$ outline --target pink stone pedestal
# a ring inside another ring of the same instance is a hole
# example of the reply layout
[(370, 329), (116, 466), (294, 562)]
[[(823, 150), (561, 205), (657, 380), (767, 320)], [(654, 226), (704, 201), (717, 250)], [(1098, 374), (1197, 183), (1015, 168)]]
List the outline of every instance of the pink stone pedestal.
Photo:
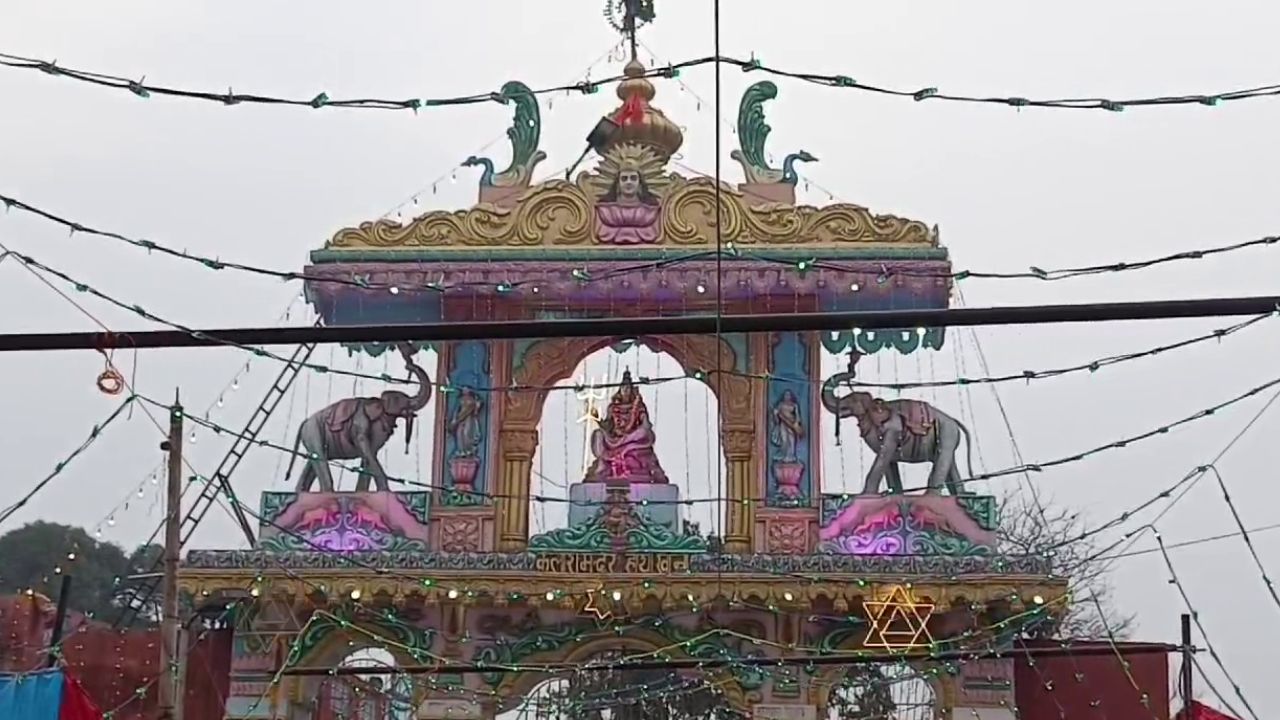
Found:
[(994, 551), (998, 542), (995, 532), (981, 527), (965, 510), (955, 496), (936, 494), (917, 495), (859, 495), (819, 529), (819, 539), (823, 550), (841, 554), (912, 554), (913, 537), (928, 535), (938, 538), (959, 538), (967, 541), (974, 552)]

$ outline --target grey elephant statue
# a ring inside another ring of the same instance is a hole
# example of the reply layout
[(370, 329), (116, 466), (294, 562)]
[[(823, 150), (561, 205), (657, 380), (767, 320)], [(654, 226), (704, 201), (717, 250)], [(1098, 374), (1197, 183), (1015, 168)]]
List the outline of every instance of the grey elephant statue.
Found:
[(851, 416), (857, 418), (861, 438), (876, 454), (865, 480), (863, 494), (879, 494), (882, 479), (887, 481), (889, 491), (901, 493), (903, 489), (898, 463), (932, 463), (926, 493), (939, 493), (944, 485), (952, 495), (966, 494), (954, 457), (962, 437), (965, 441), (970, 478), (973, 476), (970, 432), (961, 422), (923, 401), (909, 399), (883, 400), (857, 390), (841, 397), (835, 395), (835, 387), (855, 377), (855, 366), (861, 355), (855, 351), (851, 356), (848, 370), (834, 374), (824, 382), (821, 395), (823, 406), (839, 420)]
[(401, 344), (400, 350), (409, 371), (418, 384), (417, 392), (412, 396), (397, 390), (386, 390), (377, 397), (348, 398), (336, 402), (316, 412), (304, 420), (299, 428), (287, 476), (292, 476), (293, 462), (302, 451), (309, 457), (296, 485), (296, 492), (308, 492), (318, 479), (321, 492), (333, 492), (335, 488), (329, 466), (331, 460), (360, 460), (360, 475), (355, 488), (357, 492), (368, 491), (371, 477), (378, 492), (389, 491), (389, 481), (376, 455), (392, 436), (401, 417), (406, 421), (406, 453), (411, 441), (416, 413), (425, 407), (432, 394), (431, 382), (425, 371), (413, 362), (411, 348)]

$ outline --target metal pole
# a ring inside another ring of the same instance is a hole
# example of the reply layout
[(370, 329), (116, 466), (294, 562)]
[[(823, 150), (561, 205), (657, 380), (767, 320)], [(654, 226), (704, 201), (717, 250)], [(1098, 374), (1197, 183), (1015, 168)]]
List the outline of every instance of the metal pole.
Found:
[(1259, 315), (1275, 312), (1280, 303), (1280, 296), (1249, 297), (1086, 304), (800, 313), (751, 315), (735, 314), (658, 317), (462, 322), (446, 321), (416, 324), (203, 329), (189, 328), (123, 333), (84, 332), (0, 334), (0, 351), (138, 349), (166, 347), (222, 347), (238, 345), (281, 345), (386, 342), (436, 342), (487, 339), (531, 339), (565, 337), (625, 337), (781, 331), (845, 331), (853, 328), (913, 330), (917, 328), (1041, 324)]
[(1193, 700), (1193, 647), (1191, 623), (1192, 619), (1190, 614), (1181, 614), (1181, 625), (1182, 665), (1180, 673), (1180, 692), (1182, 696), (1182, 710), (1181, 715), (1184, 719), (1189, 718), (1190, 706)]
[(60, 644), (63, 636), (66, 616), (68, 609), (68, 602), (72, 579), (69, 574), (63, 574), (61, 581), (56, 611), (55, 621), (52, 631), (50, 645), (50, 651), (48, 655), (46, 667), (51, 668), (55, 667), (61, 654)]
[(177, 720), (180, 716), (178, 709), (178, 667), (179, 649), (178, 642), (180, 626), (177, 585), (177, 575), (180, 552), (182, 449), (184, 422), (183, 409), (175, 393), (175, 403), (171, 409), (169, 437), (162, 445), (162, 449), (168, 452), (168, 468), (163, 566), (163, 607), (159, 671), (161, 675), (159, 686), (159, 717), (163, 720)]

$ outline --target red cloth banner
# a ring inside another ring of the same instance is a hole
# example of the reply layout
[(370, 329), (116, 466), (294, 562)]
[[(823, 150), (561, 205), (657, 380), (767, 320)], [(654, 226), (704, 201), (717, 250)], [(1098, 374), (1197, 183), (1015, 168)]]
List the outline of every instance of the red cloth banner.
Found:
[(59, 720), (103, 720), (104, 714), (89, 697), (82, 686), (75, 677), (64, 671), (64, 681)]
[(614, 120), (621, 126), (643, 122), (645, 114), (645, 102), (638, 94), (634, 94), (627, 97), (622, 106), (615, 115)]
[(1176, 720), (1238, 720), (1237, 718), (1225, 714), (1215, 709), (1196, 701), (1192, 701), (1188, 707), (1180, 711), (1176, 716)]

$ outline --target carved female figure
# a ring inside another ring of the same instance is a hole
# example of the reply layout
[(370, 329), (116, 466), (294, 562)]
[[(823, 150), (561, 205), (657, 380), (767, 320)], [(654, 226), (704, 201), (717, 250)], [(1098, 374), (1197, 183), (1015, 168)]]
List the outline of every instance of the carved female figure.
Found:
[(805, 435), (800, 413), (801, 409), (794, 393), (787, 388), (771, 412), (773, 424), (770, 435), (770, 443), (779, 449), (778, 461), (786, 463), (798, 463), (797, 448), (799, 441)]
[(473, 389), (464, 387), (460, 392), (453, 416), (448, 423), (448, 429), (454, 440), (454, 448), (453, 457), (475, 457), (482, 442), (482, 434), (481, 413), (482, 403)]
[(662, 173), (662, 162), (651, 148), (627, 143), (609, 150), (595, 174), (585, 174), (579, 179), (597, 199), (595, 206), (595, 225), (596, 237), (602, 244), (619, 245), (655, 244), (659, 241), (661, 212), (659, 193), (666, 180)]

